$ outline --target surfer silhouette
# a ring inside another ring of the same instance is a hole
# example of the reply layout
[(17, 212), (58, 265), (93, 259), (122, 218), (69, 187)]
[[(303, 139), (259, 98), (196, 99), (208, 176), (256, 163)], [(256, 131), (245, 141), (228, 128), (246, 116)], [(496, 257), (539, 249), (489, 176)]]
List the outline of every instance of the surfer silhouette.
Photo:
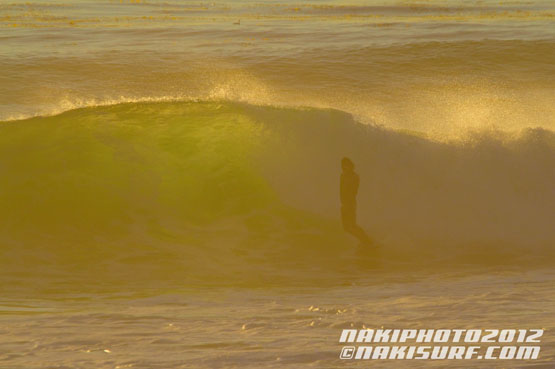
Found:
[(354, 163), (349, 158), (344, 157), (341, 162), (342, 172), (340, 176), (340, 190), (341, 212), (341, 217), (344, 230), (357, 238), (361, 244), (370, 245), (371, 242), (368, 236), (362, 228), (357, 224), (356, 217), (356, 197), (358, 192), (359, 182), (359, 176), (354, 170)]

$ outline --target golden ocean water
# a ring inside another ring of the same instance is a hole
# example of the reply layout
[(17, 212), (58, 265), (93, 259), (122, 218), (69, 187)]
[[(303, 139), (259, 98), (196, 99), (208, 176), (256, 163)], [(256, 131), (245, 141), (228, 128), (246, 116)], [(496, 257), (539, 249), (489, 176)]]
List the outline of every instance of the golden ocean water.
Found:
[[(265, 1), (184, 2), (180, 1), (9, 1), (0, 5), (0, 368), (133, 368), (400, 367), (397, 361), (342, 361), (338, 339), (343, 328), (545, 329), (539, 360), (403, 360), (402, 368), (552, 368), (555, 364), (553, 269), (555, 262), (555, 7), (552, 1)], [(378, 250), (361, 250), (355, 239), (342, 230), (339, 197), (340, 161), (346, 156), (352, 159), (360, 179), (357, 201), (358, 222), (378, 245)]]

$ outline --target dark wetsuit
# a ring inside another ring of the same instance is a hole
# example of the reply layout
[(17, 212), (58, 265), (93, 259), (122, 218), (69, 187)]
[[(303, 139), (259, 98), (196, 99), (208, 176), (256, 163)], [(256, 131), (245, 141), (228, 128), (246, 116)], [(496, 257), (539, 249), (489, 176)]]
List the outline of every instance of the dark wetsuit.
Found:
[(356, 201), (359, 185), (359, 176), (352, 170), (345, 170), (341, 173), (340, 180), (340, 190), (341, 210), (342, 224), (345, 231), (353, 235), (363, 244), (369, 244), (370, 240), (364, 230), (359, 226), (357, 224), (356, 210), (357, 206)]
[(359, 176), (353, 171), (345, 171), (341, 173), (340, 184), (341, 213), (342, 217), (343, 227), (347, 230), (356, 225), (356, 200), (359, 184)]

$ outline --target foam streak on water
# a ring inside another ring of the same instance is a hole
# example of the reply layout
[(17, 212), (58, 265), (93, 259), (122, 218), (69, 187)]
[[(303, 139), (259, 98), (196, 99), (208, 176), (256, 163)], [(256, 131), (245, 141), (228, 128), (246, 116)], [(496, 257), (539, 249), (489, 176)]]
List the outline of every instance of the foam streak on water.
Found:
[[(32, 367), (36, 360), (45, 366), (112, 368), (223, 368), (234, 366), (245, 368), (276, 368), (349, 367), (366, 368), (370, 365), (385, 368), (399, 368), (399, 361), (382, 361), (364, 360), (346, 363), (338, 359), (342, 345), (338, 341), (342, 329), (477, 329), (493, 328), (503, 329), (542, 328), (547, 330), (542, 339), (540, 359), (535, 361), (523, 360), (454, 360), (447, 364), (454, 368), (549, 368), (553, 361), (553, 319), (555, 302), (550, 294), (554, 280), (550, 271), (523, 274), (507, 273), (463, 277), (445, 275), (441, 278), (425, 277), (404, 281), (390, 277), (369, 285), (349, 285), (336, 288), (217, 289), (207, 290), (183, 289), (117, 293), (64, 295), (61, 301), (55, 297), (40, 301), (7, 300), (1, 306), (0, 345), (4, 348), (0, 361), (10, 363), (10, 367)], [(405, 368), (445, 368), (446, 360), (413, 360), (401, 362)], [(523, 326), (523, 314), (527, 321)]]

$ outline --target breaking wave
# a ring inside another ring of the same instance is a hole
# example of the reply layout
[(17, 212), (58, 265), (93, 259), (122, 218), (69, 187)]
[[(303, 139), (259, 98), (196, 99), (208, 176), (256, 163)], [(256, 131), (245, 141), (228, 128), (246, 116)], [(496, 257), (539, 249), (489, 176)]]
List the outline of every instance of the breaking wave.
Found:
[[(3, 272), (37, 275), (53, 274), (141, 279), (178, 278), (184, 283), (279, 283), (346, 276), (372, 268), (402, 268), (417, 265), (438, 266), (479, 263), (552, 264), (555, 239), (555, 135), (547, 129), (525, 129), (515, 136), (498, 131), (480, 131), (453, 142), (437, 142), (417, 135), (358, 123), (347, 112), (308, 108), (282, 108), (225, 102), (137, 102), (72, 110), (55, 116), (0, 123), (0, 237)], [(352, 158), (362, 181), (358, 199), (359, 222), (380, 246), (378, 251), (360, 252), (355, 241), (342, 231), (339, 219), (338, 191), (339, 163), (343, 155)]]

